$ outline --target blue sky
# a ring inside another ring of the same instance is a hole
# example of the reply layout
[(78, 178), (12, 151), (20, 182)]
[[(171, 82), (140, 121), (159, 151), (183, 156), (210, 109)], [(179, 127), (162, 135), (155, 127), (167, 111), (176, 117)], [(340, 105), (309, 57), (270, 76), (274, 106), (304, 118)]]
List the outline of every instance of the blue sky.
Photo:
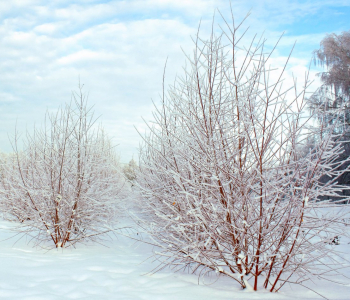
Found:
[[(150, 121), (152, 110), (152, 99), (157, 103), (162, 85), (162, 74), (165, 61), (168, 56), (167, 82), (171, 83), (181, 70), (185, 60), (181, 46), (187, 54), (193, 47), (190, 37), (194, 35), (201, 19), (201, 37), (207, 36), (215, 9), (219, 9), (228, 18), (229, 0), (132, 0), (126, 1), (16, 0), (0, 2), (0, 151), (11, 152), (11, 146), (7, 136), (13, 134), (16, 124), (20, 132), (31, 131), (33, 125), (42, 123), (46, 109), (53, 111), (70, 100), (71, 92), (77, 89), (79, 78), (89, 93), (89, 99), (104, 126), (118, 146), (122, 161), (127, 162), (132, 156), (137, 157), (137, 149), (140, 139), (134, 127), (143, 132), (145, 128), (142, 118)], [(231, 2), (235, 18), (240, 21), (250, 9), (252, 13), (244, 25), (251, 27), (247, 39), (255, 33), (262, 34), (268, 39), (268, 45), (272, 46), (281, 34), (286, 32), (274, 57), (277, 67), (284, 61), (295, 41), (298, 41), (287, 71), (301, 77), (309, 64), (313, 50), (317, 49), (322, 38), (328, 33), (350, 30), (350, 1), (290, 1), (286, 0), (250, 1), (237, 0)], [(315, 77), (318, 70), (312, 65), (311, 76)], [(316, 78), (311, 90), (317, 88), (320, 81)], [(218, 16), (215, 24), (223, 23)]]

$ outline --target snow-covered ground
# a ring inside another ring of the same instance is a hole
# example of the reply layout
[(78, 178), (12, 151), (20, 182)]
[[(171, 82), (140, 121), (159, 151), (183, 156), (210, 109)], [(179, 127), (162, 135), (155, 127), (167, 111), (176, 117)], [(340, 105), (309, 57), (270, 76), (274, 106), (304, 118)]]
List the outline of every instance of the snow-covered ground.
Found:
[[(0, 221), (0, 299), (22, 300), (85, 299), (182, 299), (264, 299), (322, 299), (320, 296), (304, 288), (296, 286), (288, 286), (280, 292), (275, 294), (263, 292), (242, 291), (237, 284), (226, 278), (206, 278), (204, 284), (201, 279), (198, 285), (198, 275), (177, 272), (167, 269), (155, 274), (148, 274), (158, 263), (146, 259), (152, 255), (152, 247), (145, 244), (136, 243), (125, 237), (112, 237), (104, 246), (99, 244), (81, 245), (75, 249), (55, 250), (47, 251), (35, 248), (25, 238), (11, 237), (15, 234), (11, 229), (14, 225), (5, 221)], [(344, 285), (316, 280), (312, 287), (327, 298), (332, 299), (350, 299), (350, 279), (343, 279)], [(350, 259), (350, 245), (345, 242), (338, 246), (343, 251), (345, 256)], [(350, 278), (350, 270), (346, 271)]]

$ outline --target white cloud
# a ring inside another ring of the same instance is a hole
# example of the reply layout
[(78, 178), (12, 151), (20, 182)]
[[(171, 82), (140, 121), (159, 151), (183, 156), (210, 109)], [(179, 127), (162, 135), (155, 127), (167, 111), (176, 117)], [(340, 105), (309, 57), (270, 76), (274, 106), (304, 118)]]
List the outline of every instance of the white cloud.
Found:
[[(0, 2), (0, 107), (1, 117), (0, 142), (2, 150), (11, 151), (6, 134), (13, 131), (17, 120), (18, 128), (24, 132), (26, 125), (30, 129), (34, 122), (40, 123), (47, 108), (51, 110), (70, 100), (71, 91), (77, 88), (79, 78), (90, 93), (90, 99), (108, 132), (115, 136), (115, 141), (119, 146), (124, 161), (128, 160), (136, 150), (140, 139), (132, 124), (141, 130), (145, 128), (141, 116), (147, 119), (151, 118), (152, 104), (151, 99), (157, 102), (162, 85), (162, 76), (165, 59), (169, 57), (167, 69), (167, 82), (172, 82), (176, 74), (181, 74), (185, 59), (180, 47), (188, 54), (193, 46), (190, 36), (195, 35), (200, 18), (202, 21), (201, 35), (207, 37), (210, 30), (213, 12), (217, 6), (228, 17), (228, 1), (183, 0), (179, 1), (165, 0), (92, 1), (63, 1), (55, 0), (48, 2), (43, 0), (27, 1)], [(292, 23), (301, 15), (313, 14), (319, 9), (317, 5), (328, 5), (328, 1), (297, 3), (290, 1), (254, 1), (248, 4), (244, 0), (232, 1), (233, 11), (239, 20), (253, 5), (252, 16), (248, 19), (246, 24), (252, 27), (247, 39), (255, 32), (266, 30), (267, 46), (271, 47), (281, 33), (275, 24)], [(278, 66), (285, 57), (285, 49), (290, 48), (297, 38), (300, 45), (313, 45), (318, 43), (323, 35), (304, 35), (302, 36), (286, 36), (280, 43), (281, 49), (276, 52), (273, 60)], [(290, 73), (301, 75), (304, 71), (309, 58), (300, 56), (292, 60), (288, 75), (291, 79)], [(221, 22), (218, 16), (216, 23)], [(302, 49), (295, 53), (302, 53)]]

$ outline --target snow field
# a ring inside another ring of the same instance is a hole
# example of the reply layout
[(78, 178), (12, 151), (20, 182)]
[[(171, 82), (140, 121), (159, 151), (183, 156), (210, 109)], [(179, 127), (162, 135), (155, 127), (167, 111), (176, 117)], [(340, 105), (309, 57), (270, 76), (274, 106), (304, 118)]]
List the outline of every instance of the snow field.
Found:
[[(77, 249), (46, 250), (33, 248), (28, 239), (24, 237), (19, 240), (11, 229), (14, 225), (5, 221), (0, 221), (0, 299), (17, 300), (93, 299), (150, 299), (154, 300), (169, 299), (174, 300), (191, 299), (267, 299), (322, 299), (314, 293), (298, 286), (288, 287), (278, 294), (273, 294), (262, 291), (257, 293), (241, 290), (237, 284), (226, 278), (206, 277), (198, 286), (198, 276), (184, 272), (175, 273), (169, 269), (165, 269), (155, 274), (149, 274), (157, 265), (156, 261), (148, 259), (152, 254), (154, 249), (146, 244), (136, 243), (126, 237), (120, 236), (113, 236), (102, 245), (96, 244), (78, 245)], [(330, 299), (350, 299), (350, 284), (340, 285), (322, 281), (316, 281), (317, 285), (311, 286)], [(349, 259), (349, 244), (341, 244)]]

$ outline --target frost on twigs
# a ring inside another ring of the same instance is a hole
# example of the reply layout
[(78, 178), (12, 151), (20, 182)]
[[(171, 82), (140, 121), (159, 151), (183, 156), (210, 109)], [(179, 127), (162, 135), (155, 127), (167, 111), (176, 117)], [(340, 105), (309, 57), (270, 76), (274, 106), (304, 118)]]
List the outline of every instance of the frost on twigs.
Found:
[(113, 146), (101, 127), (95, 124), (96, 120), (91, 110), (87, 105), (87, 99), (80, 88), (80, 93), (74, 93), (72, 102), (53, 114), (47, 114), (45, 125), (42, 129), (35, 129), (33, 134), (27, 133), (22, 152), (18, 148), (18, 133), (13, 143), (14, 153), (6, 158), (2, 167), (2, 174), (0, 200), (1, 208), (8, 217), (21, 222), (23, 232), (28, 233), (35, 236), (34, 241), (38, 244), (49, 241), (53, 242), (57, 248), (63, 248), (73, 245), (77, 242), (95, 240), (107, 230), (102, 227), (107, 223), (112, 221), (116, 211), (118, 197), (124, 181)]
[[(231, 27), (227, 21), (227, 29), (217, 35), (213, 33), (207, 41), (196, 36), (193, 56), (187, 56), (188, 62), (185, 72), (164, 95), (160, 107), (156, 107), (154, 124), (149, 124), (149, 134), (143, 136), (144, 144), (141, 150), (139, 172), (137, 182), (142, 198), (140, 205), (148, 211), (148, 218), (142, 223), (160, 249), (157, 253), (161, 262), (160, 269), (165, 265), (197, 271), (201, 275), (210, 272), (230, 277), (244, 288), (252, 285), (254, 290), (264, 288), (272, 292), (277, 291), (287, 282), (307, 285), (310, 276), (318, 275), (324, 277), (336, 270), (340, 258), (336, 252), (336, 247), (327, 242), (335, 236), (347, 234), (346, 224), (342, 220), (348, 212), (348, 206), (343, 204), (341, 210), (337, 208), (337, 203), (350, 201), (340, 193), (348, 187), (337, 185), (337, 180), (345, 171), (340, 167), (350, 159), (338, 160), (344, 146), (338, 141), (339, 136), (328, 135), (308, 126), (310, 117), (305, 113), (305, 90), (309, 83), (307, 77), (301, 89), (296, 85), (286, 89), (282, 85), (285, 68), (277, 69), (270, 67), (271, 53), (267, 53), (263, 39), (254, 40), (244, 46), (237, 27)], [(310, 136), (319, 137), (315, 147), (308, 151), (301, 151)]]

